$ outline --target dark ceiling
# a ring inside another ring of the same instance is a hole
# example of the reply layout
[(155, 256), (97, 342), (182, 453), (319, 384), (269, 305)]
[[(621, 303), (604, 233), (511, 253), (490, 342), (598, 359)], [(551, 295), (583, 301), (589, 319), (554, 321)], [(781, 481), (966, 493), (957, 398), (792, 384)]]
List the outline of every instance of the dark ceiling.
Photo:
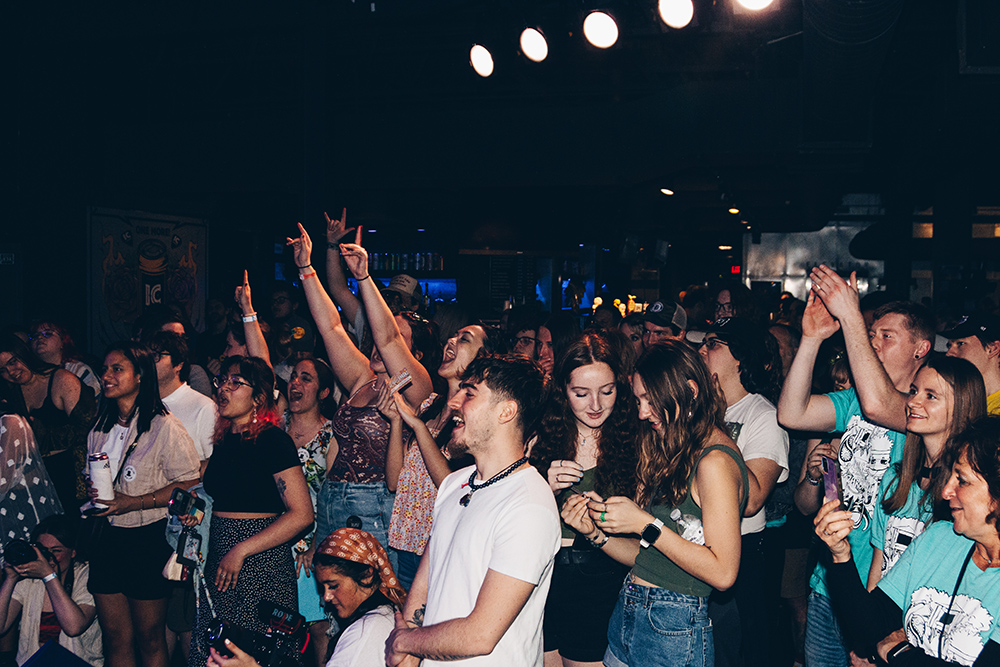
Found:
[[(619, 20), (621, 39), (607, 52), (586, 45), (579, 28), (590, 2), (333, 0), (326, 2), (130, 3), (117, 7), (36, 3), (5, 9), (10, 153), (14, 162), (13, 194), (26, 211), (55, 198), (74, 210), (94, 204), (209, 217), (227, 229), (270, 229), (301, 219), (316, 225), (322, 210), (347, 205), (360, 221), (404, 240), (420, 226), (452, 246), (554, 248), (636, 232), (670, 240), (739, 238), (746, 218), (756, 231), (813, 230), (826, 223), (846, 192), (874, 192), (903, 207), (935, 205), (954, 195), (957, 178), (966, 204), (997, 204), (999, 13), (997, 3), (883, 0), (779, 0), (761, 14), (735, 12), (731, 0), (695, 1), (695, 24), (675, 31), (659, 22), (653, 0), (603, 3)], [(517, 54), (517, 34), (527, 24), (539, 25), (550, 39), (550, 59), (535, 65)], [(468, 65), (468, 48), (476, 41), (493, 48), (497, 72), (483, 80)], [(732, 203), (744, 211), (739, 217), (725, 212)]]

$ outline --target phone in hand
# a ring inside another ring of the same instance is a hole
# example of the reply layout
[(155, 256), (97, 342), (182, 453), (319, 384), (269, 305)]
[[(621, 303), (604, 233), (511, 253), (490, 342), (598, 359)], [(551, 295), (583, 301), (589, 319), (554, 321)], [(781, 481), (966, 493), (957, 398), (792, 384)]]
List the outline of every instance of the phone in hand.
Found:
[(842, 501), (838, 484), (838, 465), (836, 460), (823, 455), (822, 460), (824, 491), (825, 501), (837, 500)]

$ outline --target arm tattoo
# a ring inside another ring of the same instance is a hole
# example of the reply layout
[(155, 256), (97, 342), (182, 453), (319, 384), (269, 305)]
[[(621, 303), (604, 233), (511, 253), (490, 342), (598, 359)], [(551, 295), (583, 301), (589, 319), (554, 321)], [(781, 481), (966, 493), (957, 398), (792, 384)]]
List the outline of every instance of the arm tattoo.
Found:
[(276, 486), (280, 496), (283, 498), (285, 497), (286, 483), (281, 477), (276, 479)]
[(423, 626), (426, 607), (426, 604), (415, 610), (412, 617), (410, 621), (419, 627)]

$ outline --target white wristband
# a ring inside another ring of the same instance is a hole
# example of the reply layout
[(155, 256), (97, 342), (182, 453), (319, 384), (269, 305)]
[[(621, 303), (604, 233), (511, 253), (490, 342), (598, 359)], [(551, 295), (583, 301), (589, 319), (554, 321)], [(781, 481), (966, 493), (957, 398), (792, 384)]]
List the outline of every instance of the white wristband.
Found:
[(42, 578), (43, 583), (47, 583), (57, 578), (57, 574), (54, 572), (51, 573)]
[(242, 316), (242, 322), (247, 323), (257, 321), (257, 313), (255, 312), (248, 315)]

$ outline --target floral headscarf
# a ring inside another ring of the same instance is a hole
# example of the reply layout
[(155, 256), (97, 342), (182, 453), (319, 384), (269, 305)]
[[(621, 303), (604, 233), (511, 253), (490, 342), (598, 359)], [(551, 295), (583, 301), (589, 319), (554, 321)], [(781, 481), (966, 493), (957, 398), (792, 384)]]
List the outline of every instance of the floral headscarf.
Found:
[(331, 533), (319, 546), (316, 552), (370, 566), (380, 574), (379, 590), (401, 610), (405, 601), (406, 593), (401, 586), (392, 567), (385, 549), (371, 534), (356, 528), (341, 528)]

